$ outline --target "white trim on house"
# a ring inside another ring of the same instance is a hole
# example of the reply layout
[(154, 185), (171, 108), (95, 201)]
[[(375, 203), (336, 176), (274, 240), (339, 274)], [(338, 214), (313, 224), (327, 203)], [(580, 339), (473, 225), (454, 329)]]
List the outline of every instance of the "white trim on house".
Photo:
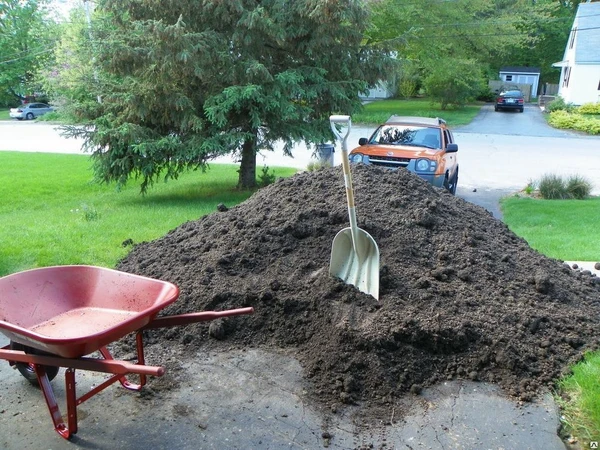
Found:
[(600, 16), (600, 2), (580, 3), (575, 17), (569, 38), (566, 44), (565, 52), (562, 61), (552, 64), (552, 66), (561, 68), (558, 94), (568, 103), (579, 105), (586, 103), (600, 102), (600, 27), (598, 27), (598, 16)]

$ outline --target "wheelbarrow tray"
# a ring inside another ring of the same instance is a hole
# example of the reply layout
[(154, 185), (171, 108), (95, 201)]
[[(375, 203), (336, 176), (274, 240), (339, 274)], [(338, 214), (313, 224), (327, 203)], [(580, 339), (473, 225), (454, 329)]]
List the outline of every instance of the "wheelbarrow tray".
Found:
[(175, 301), (179, 295), (178, 287), (168, 282), (101, 267), (80, 265), (41, 268), (23, 271), (0, 278), (0, 331), (12, 341), (65, 358), (76, 358), (90, 354), (130, 333), (146, 326), (155, 318), (159, 311)]

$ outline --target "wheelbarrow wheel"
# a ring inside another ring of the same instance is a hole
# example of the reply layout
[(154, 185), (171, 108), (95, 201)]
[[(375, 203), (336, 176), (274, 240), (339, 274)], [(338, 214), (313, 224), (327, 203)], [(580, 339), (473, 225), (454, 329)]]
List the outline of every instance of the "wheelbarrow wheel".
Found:
[[(25, 378), (32, 384), (39, 387), (39, 383), (33, 365), (28, 363), (16, 362), (15, 366), (24, 378)], [(49, 355), (51, 354), (17, 343), (11, 341), (10, 346), (11, 350), (18, 350), (30, 354), (45, 355)], [(54, 379), (58, 373), (60, 367), (54, 366), (44, 366), (49, 381)]]

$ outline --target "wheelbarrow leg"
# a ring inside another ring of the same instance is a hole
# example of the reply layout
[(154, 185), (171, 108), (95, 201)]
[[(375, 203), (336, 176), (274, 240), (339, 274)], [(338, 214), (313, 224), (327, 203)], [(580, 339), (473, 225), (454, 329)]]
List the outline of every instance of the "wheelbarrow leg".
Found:
[[(129, 381), (126, 376), (114, 375), (107, 383), (112, 384), (112, 380), (117, 379), (124, 388), (134, 391), (140, 391), (147, 382), (147, 377), (143, 374), (138, 374), (139, 378), (139, 384), (136, 384)], [(138, 365), (145, 365), (145, 361), (143, 345), (143, 340), (142, 331), (138, 331), (136, 334), (137, 362)], [(114, 359), (107, 347), (102, 347), (98, 350), (106, 360), (112, 360)]]
[(65, 377), (67, 408), (67, 414), (68, 426), (64, 421), (57, 402), (51, 385), (43, 365), (34, 364), (33, 366), (38, 379), (38, 382), (49, 410), (55, 429), (60, 436), (69, 440), (71, 436), (77, 432), (77, 418), (76, 403), (75, 380), (75, 373), (74, 369), (68, 368), (65, 373)]

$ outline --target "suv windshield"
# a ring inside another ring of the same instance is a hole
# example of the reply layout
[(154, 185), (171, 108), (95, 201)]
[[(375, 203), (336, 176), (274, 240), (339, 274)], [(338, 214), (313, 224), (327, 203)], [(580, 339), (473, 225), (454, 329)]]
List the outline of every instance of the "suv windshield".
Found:
[(440, 141), (440, 134), (439, 129), (435, 128), (416, 126), (388, 125), (383, 125), (375, 131), (369, 142), (371, 144), (398, 145), (403, 145), (416, 146), (430, 148), (441, 148)]

